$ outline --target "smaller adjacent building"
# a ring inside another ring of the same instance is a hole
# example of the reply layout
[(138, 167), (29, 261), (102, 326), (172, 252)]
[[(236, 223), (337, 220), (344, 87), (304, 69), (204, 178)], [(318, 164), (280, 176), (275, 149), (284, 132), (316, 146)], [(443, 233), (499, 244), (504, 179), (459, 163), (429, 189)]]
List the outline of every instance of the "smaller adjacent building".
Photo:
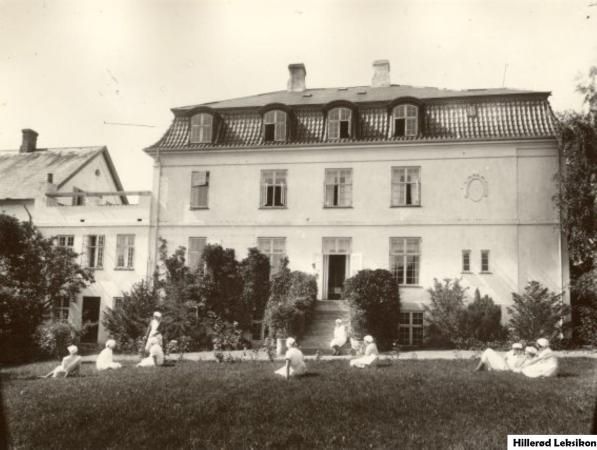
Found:
[(103, 342), (107, 337), (101, 322), (102, 311), (114, 305), (131, 286), (151, 273), (148, 269), (148, 237), (151, 195), (149, 191), (129, 192), (125, 191), (106, 147), (37, 148), (37, 132), (25, 128), (21, 148), (0, 153), (0, 213), (12, 215), (21, 220), (31, 220), (45, 236), (55, 236), (56, 245), (71, 247), (79, 256), (81, 265), (94, 269), (95, 283), (83, 290), (75, 302), (54, 305), (53, 316), (61, 320), (68, 320), (76, 327), (85, 322), (98, 323), (95, 327), (90, 327), (81, 340), (86, 343)]

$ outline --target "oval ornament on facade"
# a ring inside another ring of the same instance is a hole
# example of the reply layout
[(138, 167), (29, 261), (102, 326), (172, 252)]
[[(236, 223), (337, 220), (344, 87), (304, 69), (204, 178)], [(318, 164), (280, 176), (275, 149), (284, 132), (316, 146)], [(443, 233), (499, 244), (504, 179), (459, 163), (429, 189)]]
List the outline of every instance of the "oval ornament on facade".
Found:
[(475, 202), (479, 202), (484, 198), (488, 196), (488, 184), (484, 177), (477, 174), (472, 174), (467, 180), (465, 184), (465, 197)]

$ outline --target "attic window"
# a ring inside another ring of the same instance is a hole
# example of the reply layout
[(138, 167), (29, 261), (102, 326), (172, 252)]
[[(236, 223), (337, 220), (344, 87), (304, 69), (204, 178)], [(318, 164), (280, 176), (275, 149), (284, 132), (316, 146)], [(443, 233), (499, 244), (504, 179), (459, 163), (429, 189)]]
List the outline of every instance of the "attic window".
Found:
[(286, 141), (287, 121), (287, 116), (286, 112), (279, 110), (272, 110), (265, 113), (263, 120), (264, 126), (263, 130), (264, 136), (263, 135), (264, 142), (282, 142)]
[(213, 139), (213, 116), (208, 113), (199, 113), (191, 117), (190, 143), (211, 143)]
[(473, 104), (467, 106), (467, 116), (470, 118), (475, 118), (477, 115), (477, 106)]
[(403, 137), (416, 136), (418, 133), (418, 107), (410, 104), (403, 104), (395, 107), (393, 111), (393, 135), (396, 137)]
[(351, 133), (352, 114), (351, 109), (340, 107), (329, 110), (328, 117), (328, 138), (332, 140), (339, 139), (349, 138)]

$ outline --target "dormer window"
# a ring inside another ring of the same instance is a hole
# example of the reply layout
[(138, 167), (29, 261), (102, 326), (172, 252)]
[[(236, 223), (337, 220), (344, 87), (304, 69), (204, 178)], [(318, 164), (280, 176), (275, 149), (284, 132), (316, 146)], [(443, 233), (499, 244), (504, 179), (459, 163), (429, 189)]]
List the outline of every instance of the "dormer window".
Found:
[(264, 142), (282, 142), (286, 141), (287, 131), (287, 116), (286, 112), (279, 110), (273, 110), (265, 113), (263, 118), (264, 128)]
[(352, 111), (350, 109), (342, 107), (338, 107), (330, 110), (328, 113), (328, 138), (332, 140), (337, 139), (351, 138)]
[(191, 116), (191, 122), (190, 143), (212, 143), (213, 139), (213, 116), (208, 113), (201, 113)]
[(418, 107), (410, 104), (397, 105), (393, 110), (393, 133), (394, 137), (405, 137), (416, 136), (418, 133)]

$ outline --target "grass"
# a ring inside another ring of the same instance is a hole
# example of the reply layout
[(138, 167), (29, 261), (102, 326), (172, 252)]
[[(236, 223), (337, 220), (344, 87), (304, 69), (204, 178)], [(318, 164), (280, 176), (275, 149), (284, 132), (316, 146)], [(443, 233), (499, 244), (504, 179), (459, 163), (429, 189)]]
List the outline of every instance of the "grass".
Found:
[(118, 371), (97, 374), (91, 365), (85, 365), (80, 378), (64, 379), (40, 379), (34, 378), (52, 369), (54, 363), (23, 366), (3, 372), (3, 394), (7, 419), (13, 446), (20, 448), (61, 448), (256, 448), (505, 448), (507, 434), (585, 434), (589, 432), (592, 415), (595, 373), (594, 360), (582, 358), (561, 360), (562, 376), (550, 379), (528, 379), (518, 374), (489, 372), (473, 373), (474, 361), (399, 361), (390, 366), (365, 370), (349, 369), (347, 361), (310, 362), (311, 376), (286, 381), (272, 373), (281, 363), (247, 362), (229, 364), (185, 362), (174, 367), (141, 369), (128, 366)]

